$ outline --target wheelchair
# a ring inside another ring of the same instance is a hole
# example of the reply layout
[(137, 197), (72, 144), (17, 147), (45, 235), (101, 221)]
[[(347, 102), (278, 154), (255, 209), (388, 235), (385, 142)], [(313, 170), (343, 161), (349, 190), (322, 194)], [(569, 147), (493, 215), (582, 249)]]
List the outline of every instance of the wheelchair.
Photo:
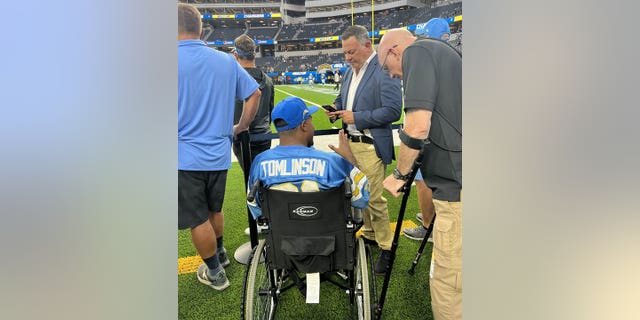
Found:
[(375, 297), (375, 279), (369, 272), (366, 249), (363, 240), (354, 236), (362, 224), (360, 211), (351, 207), (351, 194), (349, 177), (341, 186), (326, 191), (310, 192), (292, 192), (269, 189), (262, 186), (253, 186), (248, 199), (252, 200), (253, 192), (258, 192), (263, 215), (256, 221), (263, 229), (264, 239), (259, 241), (250, 258), (245, 274), (242, 302), (242, 319), (273, 319), (282, 293), (296, 286), (304, 297), (305, 274), (320, 272), (322, 281), (328, 281), (348, 292), (351, 311), (351, 317), (360, 320), (370, 320), (372, 316), (372, 306), (371, 299)]

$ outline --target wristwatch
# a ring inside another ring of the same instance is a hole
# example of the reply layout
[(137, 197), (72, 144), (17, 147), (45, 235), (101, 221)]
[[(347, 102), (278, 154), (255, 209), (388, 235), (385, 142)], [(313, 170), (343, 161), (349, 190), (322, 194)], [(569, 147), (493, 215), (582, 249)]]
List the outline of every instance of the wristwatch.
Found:
[(393, 175), (395, 179), (401, 180), (405, 181), (409, 179), (409, 174), (405, 175), (401, 174), (399, 170), (396, 167), (393, 171)]

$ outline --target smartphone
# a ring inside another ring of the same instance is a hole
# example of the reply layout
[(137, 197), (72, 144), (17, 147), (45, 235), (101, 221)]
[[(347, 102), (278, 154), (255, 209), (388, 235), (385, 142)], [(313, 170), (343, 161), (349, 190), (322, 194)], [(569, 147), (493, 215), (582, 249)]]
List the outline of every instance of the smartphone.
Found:
[(330, 112), (334, 112), (337, 111), (332, 105), (322, 105), (322, 109), (323, 108), (328, 111)]
[[(322, 109), (323, 108), (329, 112), (333, 112), (338, 111), (331, 105), (322, 105)], [(330, 117), (330, 122), (333, 123), (339, 119), (340, 117), (341, 116), (336, 116), (332, 121)]]

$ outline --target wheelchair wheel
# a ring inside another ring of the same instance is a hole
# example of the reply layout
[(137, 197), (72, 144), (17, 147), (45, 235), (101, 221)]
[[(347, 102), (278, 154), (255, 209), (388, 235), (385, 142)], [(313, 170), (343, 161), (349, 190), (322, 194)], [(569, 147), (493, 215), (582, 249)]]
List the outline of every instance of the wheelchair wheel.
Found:
[(355, 272), (355, 286), (357, 314), (359, 320), (371, 320), (371, 302), (368, 267), (364, 242), (361, 237), (357, 239), (357, 264)]
[(275, 271), (269, 271), (263, 257), (265, 253), (265, 240), (260, 240), (251, 258), (248, 273), (246, 284), (246, 292), (244, 304), (244, 313), (245, 319), (272, 319), (275, 311), (276, 300), (275, 296), (276, 292), (274, 275)]

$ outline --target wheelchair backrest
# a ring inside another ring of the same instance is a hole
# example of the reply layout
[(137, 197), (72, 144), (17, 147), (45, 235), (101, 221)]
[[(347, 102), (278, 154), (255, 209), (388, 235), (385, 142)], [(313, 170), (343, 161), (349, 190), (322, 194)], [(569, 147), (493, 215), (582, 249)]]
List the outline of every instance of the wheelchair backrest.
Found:
[(339, 187), (325, 191), (309, 192), (294, 192), (275, 190), (264, 188), (261, 191), (263, 219), (267, 221), (269, 228), (264, 232), (267, 243), (267, 262), (271, 269), (295, 269), (300, 272), (308, 273), (313, 272), (321, 272), (353, 268), (353, 263), (355, 238), (355, 228), (351, 220), (351, 214), (350, 191), (346, 189), (349, 185), (345, 183)]

